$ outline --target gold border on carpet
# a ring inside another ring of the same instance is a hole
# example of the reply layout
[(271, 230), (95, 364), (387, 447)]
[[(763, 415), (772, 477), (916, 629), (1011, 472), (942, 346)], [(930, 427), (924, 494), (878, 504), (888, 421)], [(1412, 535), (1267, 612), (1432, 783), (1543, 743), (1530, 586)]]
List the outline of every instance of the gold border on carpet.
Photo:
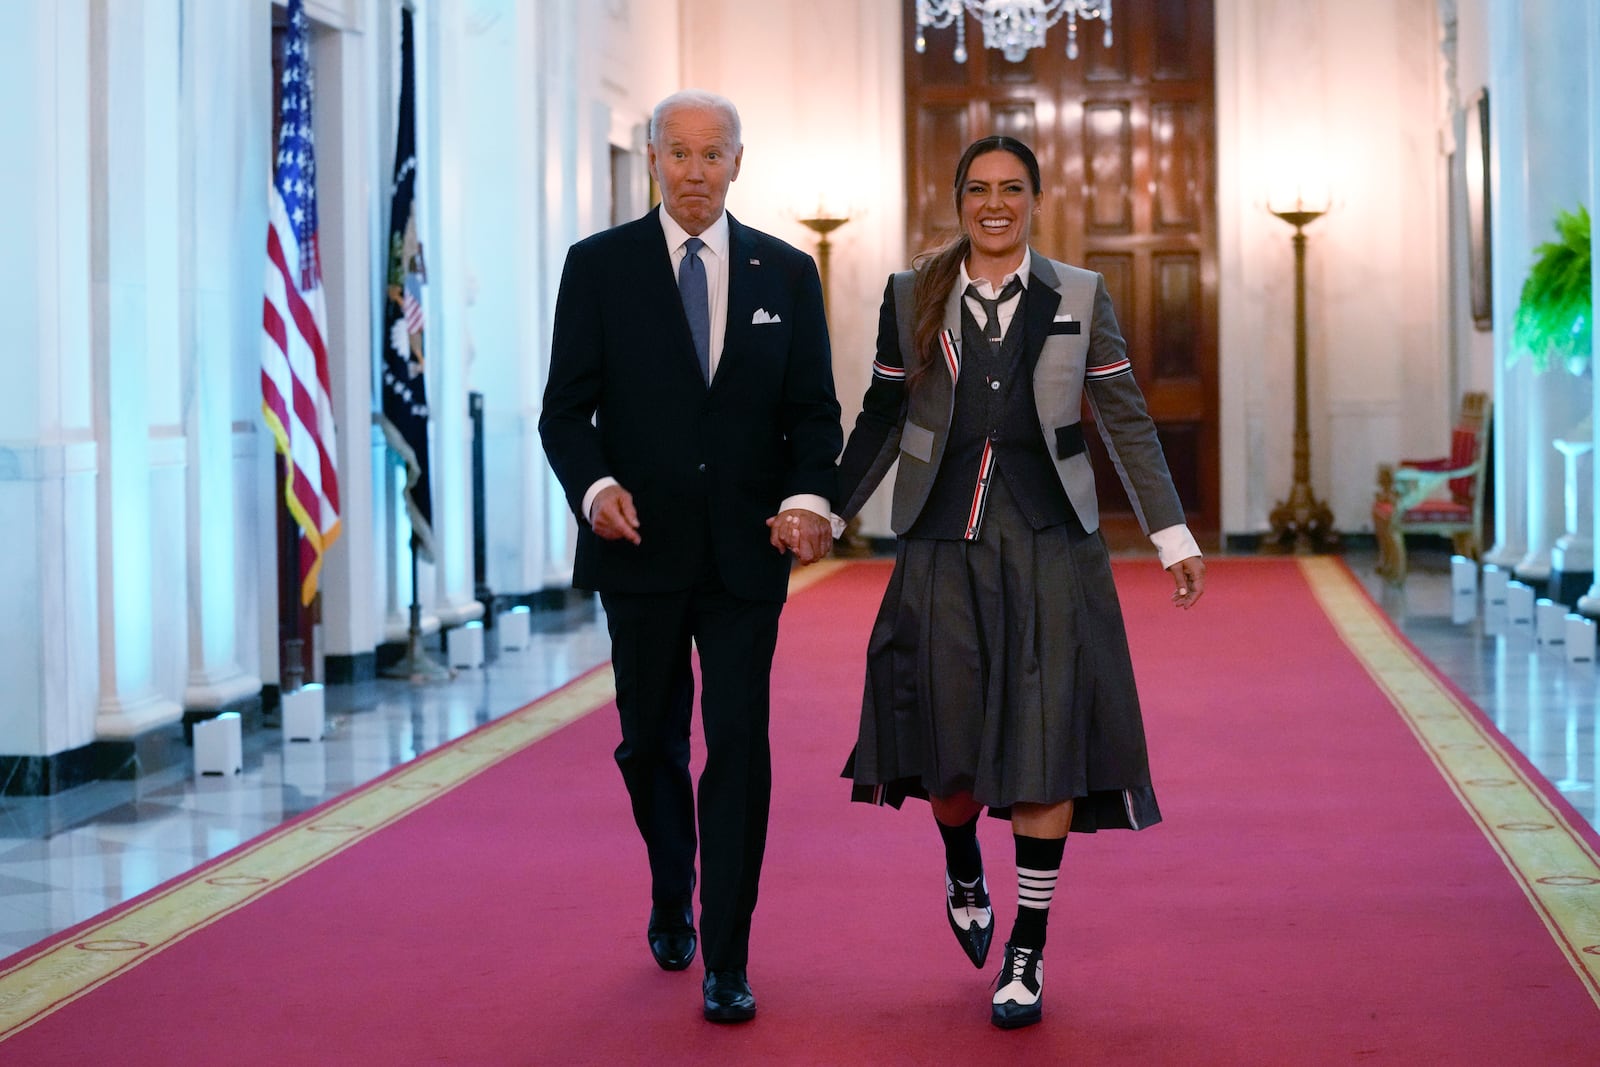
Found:
[(1299, 560), (1302, 572), (1341, 637), (1389, 699), (1512, 874), (1595, 1001), (1600, 1007), (1600, 858), (1586, 839), (1509, 752), (1504, 738), (1475, 715), (1404, 640), (1344, 565), (1326, 557)]

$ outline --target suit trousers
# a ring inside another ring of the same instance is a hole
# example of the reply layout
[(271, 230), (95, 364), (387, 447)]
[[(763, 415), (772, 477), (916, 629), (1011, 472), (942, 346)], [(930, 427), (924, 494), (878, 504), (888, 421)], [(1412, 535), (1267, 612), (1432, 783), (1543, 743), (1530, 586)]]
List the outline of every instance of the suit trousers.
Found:
[[(654, 900), (668, 902), (686, 898), (693, 882), (697, 825), (700, 851), (701, 951), (707, 969), (745, 968), (767, 832), (771, 788), (770, 675), (782, 603), (736, 598), (709, 572), (693, 590), (656, 594), (601, 593), (611, 638), (622, 739), (615, 753), (648, 854)], [(698, 651), (701, 673), (701, 718), (707, 758), (698, 783), (698, 820), (690, 772), (690, 734), (695, 686), (690, 647)]]

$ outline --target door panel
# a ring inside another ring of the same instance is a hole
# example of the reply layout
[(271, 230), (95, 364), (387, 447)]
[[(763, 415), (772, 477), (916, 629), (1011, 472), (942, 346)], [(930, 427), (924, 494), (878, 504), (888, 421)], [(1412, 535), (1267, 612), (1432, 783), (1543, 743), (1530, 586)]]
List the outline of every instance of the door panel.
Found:
[[(1113, 44), (1107, 49), (1099, 21), (1079, 24), (1079, 59), (1065, 58), (1065, 25), (1052, 27), (1045, 45), (1015, 64), (981, 45), (981, 29), (968, 21), (968, 63), (953, 63), (954, 28), (927, 32), (927, 53), (915, 53), (914, 5), (905, 3), (908, 231), (911, 256), (943, 243), (956, 229), (950, 190), (954, 166), (967, 143), (988, 133), (1009, 133), (1029, 143), (1038, 155), (1044, 179), (1044, 202), (1033, 243), (1045, 254), (1104, 274), (1137, 377), (1167, 452), (1175, 481), (1196, 534), (1215, 534), (1219, 525), (1219, 454), (1216, 410), (1217, 284), (1213, 35), (1213, 0), (1149, 0), (1137, 5), (1116, 5)], [(1112, 524), (1132, 517), (1131, 507), (1095, 433), (1087, 433), (1099, 483), (1102, 514)]]

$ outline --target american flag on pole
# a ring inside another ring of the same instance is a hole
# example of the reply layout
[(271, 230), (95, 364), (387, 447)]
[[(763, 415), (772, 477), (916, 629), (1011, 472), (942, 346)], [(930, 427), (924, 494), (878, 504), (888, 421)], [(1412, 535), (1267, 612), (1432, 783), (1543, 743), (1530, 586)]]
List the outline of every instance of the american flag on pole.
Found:
[(263, 414), (285, 463), (285, 504), (301, 530), (299, 565), (302, 604), (310, 604), (316, 593), (323, 557), (341, 531), (335, 451), (335, 429), (329, 382), (326, 319), (317, 236), (316, 177), (312, 132), (312, 88), (309, 58), (309, 27), (301, 0), (289, 0), (282, 80), (278, 148), (270, 191), (262, 360)]

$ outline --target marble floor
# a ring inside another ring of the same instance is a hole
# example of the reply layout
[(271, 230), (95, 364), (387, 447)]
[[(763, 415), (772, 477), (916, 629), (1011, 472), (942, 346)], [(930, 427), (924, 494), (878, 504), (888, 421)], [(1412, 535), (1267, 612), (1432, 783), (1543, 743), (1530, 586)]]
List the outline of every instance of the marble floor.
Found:
[[(452, 682), (419, 686), (388, 680), (327, 690), (328, 736), (319, 743), (285, 743), (275, 728), (246, 734), (243, 773), (227, 778), (198, 777), (184, 764), (131, 781), (94, 783), (46, 798), (0, 797), (0, 958), (122, 902), (498, 716), (511, 712), (608, 658), (604, 621), (592, 605), (560, 612), (534, 616), (534, 638), (526, 649), (495, 655), (486, 669), (465, 672)], [(1600, 699), (1600, 668), (1593, 663), (1569, 664), (1560, 649), (1538, 644), (1527, 627), (1488, 628), (1480, 619), (1462, 624), (1451, 621), (1448, 556), (1416, 552), (1405, 590), (1388, 590), (1374, 574), (1371, 553), (1351, 552), (1346, 560), (1407, 637), (1491, 717), (1499, 728), (1564, 794), (1592, 825), (1596, 820), (1596, 780), (1600, 770), (1595, 721)]]

